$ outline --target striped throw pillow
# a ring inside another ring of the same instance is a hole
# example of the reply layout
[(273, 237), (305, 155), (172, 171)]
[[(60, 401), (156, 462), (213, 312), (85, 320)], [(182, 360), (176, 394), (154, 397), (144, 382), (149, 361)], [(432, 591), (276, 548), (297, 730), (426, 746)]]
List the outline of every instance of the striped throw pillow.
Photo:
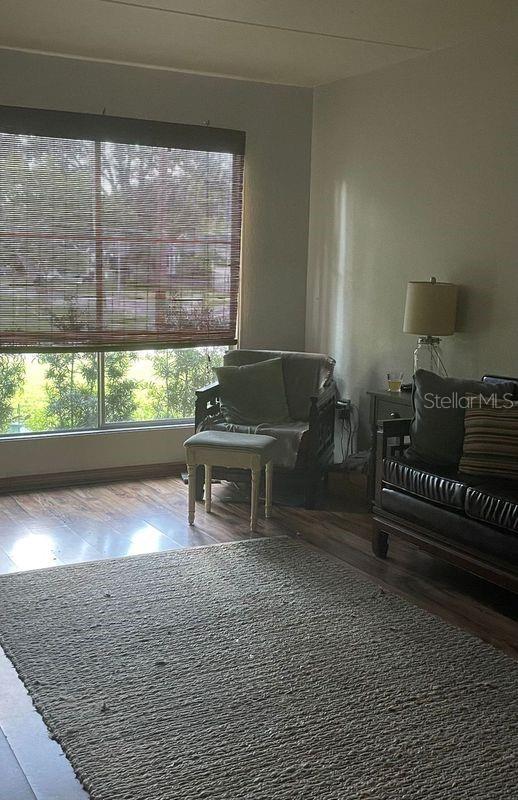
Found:
[(495, 476), (518, 480), (518, 403), (499, 403), (492, 405), (485, 405), (475, 402), (465, 411), (465, 432), (462, 457), (458, 468), (462, 473)]

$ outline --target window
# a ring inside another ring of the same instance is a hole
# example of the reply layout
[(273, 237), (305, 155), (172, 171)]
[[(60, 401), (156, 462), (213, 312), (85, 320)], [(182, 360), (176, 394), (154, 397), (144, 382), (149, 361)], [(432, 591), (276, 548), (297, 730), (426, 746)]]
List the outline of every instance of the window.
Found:
[(16, 108), (0, 107), (0, 416), (1, 432), (81, 429), (193, 417), (193, 388), (211, 378), (208, 357), (220, 358), (223, 347), (235, 344), (239, 293), (244, 134), (239, 131)]
[(0, 354), (0, 435), (40, 433), (63, 431), (105, 429), (124, 426), (166, 423), (187, 420), (193, 416), (194, 391), (214, 379), (212, 368), (222, 364), (225, 347), (100, 352), (88, 352)]

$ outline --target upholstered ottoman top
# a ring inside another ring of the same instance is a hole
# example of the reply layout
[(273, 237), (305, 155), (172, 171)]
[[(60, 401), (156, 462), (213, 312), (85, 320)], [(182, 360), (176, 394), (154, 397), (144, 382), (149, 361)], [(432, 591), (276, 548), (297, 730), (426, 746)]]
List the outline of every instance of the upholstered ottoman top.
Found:
[(277, 443), (276, 439), (270, 436), (257, 434), (249, 434), (207, 430), (193, 435), (184, 442), (186, 448), (198, 446), (206, 448), (211, 447), (218, 449), (238, 450), (247, 452), (260, 454), (265, 456), (272, 452)]

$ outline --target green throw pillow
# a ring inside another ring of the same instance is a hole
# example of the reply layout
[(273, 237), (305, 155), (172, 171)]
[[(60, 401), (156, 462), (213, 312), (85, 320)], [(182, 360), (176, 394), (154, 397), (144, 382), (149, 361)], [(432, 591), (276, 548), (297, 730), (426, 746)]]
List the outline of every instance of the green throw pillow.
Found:
[(226, 421), (244, 425), (253, 425), (266, 422), (273, 423), (282, 423), (290, 421), (289, 411), (286, 398), (282, 362), (282, 358), (275, 358), (252, 364), (241, 366), (224, 366), (216, 369), (220, 390), (221, 409)]

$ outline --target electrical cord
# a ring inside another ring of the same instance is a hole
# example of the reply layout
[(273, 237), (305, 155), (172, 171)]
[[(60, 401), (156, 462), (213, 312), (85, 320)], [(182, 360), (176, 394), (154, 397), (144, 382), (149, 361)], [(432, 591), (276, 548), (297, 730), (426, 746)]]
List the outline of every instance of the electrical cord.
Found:
[(347, 451), (347, 457), (353, 454), (353, 449), (355, 437), (358, 431), (359, 425), (359, 408), (351, 403), (351, 412), (349, 420), (349, 433)]
[[(340, 438), (340, 445), (342, 460), (342, 464), (345, 465), (348, 457), (353, 454), (352, 450), (354, 439), (359, 427), (359, 408), (351, 403), (349, 416), (345, 419), (342, 419), (342, 428)], [(344, 441), (346, 428), (347, 430), (347, 442), (344, 450)]]

